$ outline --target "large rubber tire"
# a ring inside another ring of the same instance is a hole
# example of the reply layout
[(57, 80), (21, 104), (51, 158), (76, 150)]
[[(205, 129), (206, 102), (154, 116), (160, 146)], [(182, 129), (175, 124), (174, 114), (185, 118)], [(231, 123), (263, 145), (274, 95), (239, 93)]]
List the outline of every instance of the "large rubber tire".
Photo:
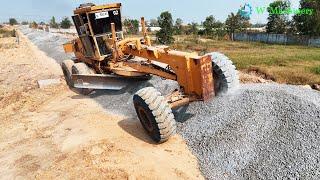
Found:
[[(85, 75), (88, 74), (92, 74), (95, 72), (84, 63), (77, 63), (72, 66), (72, 74), (81, 74)], [(77, 89), (78, 92), (83, 95), (88, 95), (94, 90), (92, 89)]]
[(218, 95), (225, 93), (232, 92), (236, 90), (238, 88), (239, 84), (239, 77), (238, 72), (233, 64), (233, 63), (228, 57), (221, 53), (215, 52), (211, 53), (210, 53), (212, 60), (213, 76), (215, 84), (214, 83), (215, 89), (215, 94)]
[(66, 60), (62, 62), (61, 65), (65, 78), (67, 85), (70, 85), (68, 86), (73, 87), (73, 82), (71, 77), (72, 73), (72, 68), (75, 63), (73, 62), (75, 61), (70, 60)]
[(151, 87), (147, 87), (140, 90), (134, 95), (133, 100), (136, 112), (138, 116), (143, 127), (151, 138), (157, 143), (162, 143), (167, 141), (170, 137), (176, 133), (176, 123), (171, 109), (169, 105), (163, 96), (155, 88)]

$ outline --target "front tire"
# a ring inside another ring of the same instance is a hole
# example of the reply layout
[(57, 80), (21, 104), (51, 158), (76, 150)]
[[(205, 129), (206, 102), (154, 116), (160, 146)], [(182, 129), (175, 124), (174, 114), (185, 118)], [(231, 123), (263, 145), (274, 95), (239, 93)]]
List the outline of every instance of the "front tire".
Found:
[(66, 60), (64, 61), (63, 61), (61, 65), (65, 78), (66, 82), (69, 87), (73, 87), (73, 82), (71, 77), (72, 75), (72, 68), (75, 63), (73, 62), (75, 61), (70, 60)]
[[(82, 74), (84, 75), (89, 74), (93, 74), (94, 72), (95, 71), (90, 68), (84, 63), (77, 63), (72, 66), (72, 74)], [(92, 89), (77, 89), (78, 92), (83, 95), (88, 95), (94, 90)]]
[(225, 93), (232, 92), (238, 88), (239, 84), (239, 77), (238, 72), (233, 64), (233, 63), (228, 57), (221, 53), (215, 52), (211, 53), (210, 53), (212, 60), (212, 68), (213, 76), (215, 84), (214, 83), (215, 90), (215, 94), (219, 95)]
[(133, 100), (136, 112), (143, 127), (151, 138), (157, 143), (162, 143), (167, 141), (170, 137), (176, 133), (176, 123), (171, 109), (169, 105), (165, 99), (155, 88), (151, 87), (147, 87), (140, 90), (134, 95)]

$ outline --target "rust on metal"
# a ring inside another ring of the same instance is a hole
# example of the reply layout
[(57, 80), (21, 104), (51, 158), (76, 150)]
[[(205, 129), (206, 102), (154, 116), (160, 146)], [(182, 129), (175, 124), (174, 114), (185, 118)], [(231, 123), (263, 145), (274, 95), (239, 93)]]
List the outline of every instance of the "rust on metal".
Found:
[(86, 13), (89, 12), (100, 11), (108, 9), (114, 9), (121, 8), (121, 3), (112, 3), (114, 4), (98, 5), (92, 6), (80, 7), (75, 10), (74, 9), (74, 14)]
[(145, 21), (144, 17), (141, 17), (141, 22), (142, 32), (144, 39), (146, 45), (151, 46), (151, 40), (149, 36), (148, 35), (147, 30), (145, 26)]
[(203, 96), (203, 100), (205, 101), (210, 99), (215, 95), (214, 92), (214, 81), (212, 71), (212, 63), (211, 56), (205, 56), (200, 60), (201, 74), (201, 81)]

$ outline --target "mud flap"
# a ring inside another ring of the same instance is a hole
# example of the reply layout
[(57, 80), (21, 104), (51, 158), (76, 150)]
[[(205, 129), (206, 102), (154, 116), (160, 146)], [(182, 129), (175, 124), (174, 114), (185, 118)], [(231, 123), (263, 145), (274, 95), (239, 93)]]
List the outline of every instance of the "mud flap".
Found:
[(89, 89), (110, 90), (120, 90), (124, 88), (131, 83), (138, 81), (143, 81), (148, 80), (152, 77), (150, 75), (146, 76), (132, 77), (128, 77), (116, 75), (92, 74), (94, 75), (77, 75), (73, 74), (72, 77), (73, 82), (75, 88), (85, 89)]

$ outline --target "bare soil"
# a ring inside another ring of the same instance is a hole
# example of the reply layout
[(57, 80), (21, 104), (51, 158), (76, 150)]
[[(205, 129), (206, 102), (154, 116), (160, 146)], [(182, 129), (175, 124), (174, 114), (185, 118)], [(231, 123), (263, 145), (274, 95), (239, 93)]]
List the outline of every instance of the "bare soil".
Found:
[[(182, 138), (177, 135), (168, 142), (160, 145), (155, 145), (145, 134), (138, 120), (108, 113), (95, 100), (79, 95), (72, 91), (65, 85), (60, 67), (54, 60), (49, 58), (32, 44), (20, 32), (20, 44), (15, 44), (15, 38), (0, 38), (0, 161), (0, 177), (6, 179), (22, 178), (27, 179), (161, 179), (203, 179), (198, 167), (196, 158), (191, 154)], [(39, 89), (36, 81), (50, 78), (60, 78), (62, 83), (45, 89)]]

